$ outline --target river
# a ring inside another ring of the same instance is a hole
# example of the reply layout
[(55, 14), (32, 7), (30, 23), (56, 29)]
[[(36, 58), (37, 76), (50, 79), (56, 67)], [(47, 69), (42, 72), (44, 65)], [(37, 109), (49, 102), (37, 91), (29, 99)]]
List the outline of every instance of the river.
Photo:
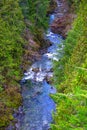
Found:
[[(59, 45), (62, 41), (62, 37), (60, 35), (52, 33), (49, 28), (46, 34), (45, 33), (45, 38), (49, 40), (53, 44), (47, 49), (47, 53), (43, 54), (40, 60), (35, 62), (27, 71), (28, 72), (24, 73), (24, 78), (23, 76), (22, 82), (26, 82), (22, 85), (22, 89), (23, 105), (23, 110), (24, 114), (21, 121), (20, 126), (19, 128), (18, 126), (18, 130), (47, 130), (50, 128), (50, 124), (51, 124), (53, 120), (52, 119), (52, 112), (55, 112), (55, 104), (53, 100), (49, 95), (50, 94), (54, 94), (56, 93), (56, 89), (52, 86), (49, 84), (48, 80), (53, 77), (53, 71), (52, 73), (53, 64), (53, 60), (59, 61), (58, 60), (58, 52), (57, 54), (58, 47), (58, 43)], [(53, 19), (54, 21), (55, 15), (53, 14), (51, 15), (50, 16), (50, 22), (48, 23), (52, 23)]]
[[(51, 33), (50, 27), (45, 35), (44, 33), (44, 37), (47, 41), (48, 39), (52, 44), (49, 48), (48, 46), (47, 52), (41, 56), (41, 59), (32, 64), (32, 66), (28, 69), (26, 73), (24, 73), (24, 76), (22, 80), (22, 92), (23, 102), (23, 106), (19, 107), (19, 111), (14, 114), (14, 118), (17, 119), (17, 123), (15, 125), (15, 129), (11, 124), (7, 130), (14, 130), (12, 129), (19, 130), (46, 130), (50, 129), (50, 124), (53, 123), (52, 114), (52, 113), (56, 111), (56, 105), (52, 98), (51, 99), (50, 94), (55, 94), (57, 89), (50, 84), (50, 80), (53, 76), (53, 62), (54, 60), (58, 61), (59, 59), (58, 51), (59, 49), (58, 45), (62, 43), (63, 39), (61, 35), (55, 34), (52, 31)], [(54, 15), (56, 14), (51, 14), (50, 17), (49, 25), (52, 23), (56, 16)]]

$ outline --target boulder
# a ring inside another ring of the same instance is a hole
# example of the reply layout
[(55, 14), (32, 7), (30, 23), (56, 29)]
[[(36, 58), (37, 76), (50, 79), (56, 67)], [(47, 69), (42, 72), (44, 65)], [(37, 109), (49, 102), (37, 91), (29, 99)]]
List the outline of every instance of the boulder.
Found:
[(33, 68), (32, 71), (35, 71), (33, 72), (37, 73), (39, 72), (39, 68)]

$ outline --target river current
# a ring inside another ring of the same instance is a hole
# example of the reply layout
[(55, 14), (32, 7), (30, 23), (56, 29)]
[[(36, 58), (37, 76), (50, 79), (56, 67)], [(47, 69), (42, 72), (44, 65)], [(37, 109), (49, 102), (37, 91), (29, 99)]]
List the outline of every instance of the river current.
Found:
[[(59, 45), (62, 41), (62, 37), (60, 35), (52, 33), (49, 28), (47, 32), (47, 34), (45, 34), (45, 38), (49, 40), (52, 44), (49, 48), (48, 47), (47, 53), (43, 54), (40, 60), (35, 62), (27, 71), (28, 72), (24, 73), (24, 78), (23, 76), (22, 82), (26, 82), (22, 85), (22, 89), (23, 105), (23, 109), (24, 115), (22, 121), (21, 120), (20, 130), (47, 130), (50, 128), (50, 124), (51, 124), (53, 120), (52, 119), (52, 113), (55, 112), (55, 104), (53, 100), (49, 95), (50, 94), (54, 94), (56, 93), (56, 89), (47, 82), (47, 79), (49, 79), (53, 77), (53, 71), (52, 73), (53, 64), (53, 60), (59, 61), (58, 60), (58, 52), (57, 54), (58, 47), (58, 43)], [(51, 14), (53, 15), (50, 15), (50, 25), (55, 18), (55, 15)]]

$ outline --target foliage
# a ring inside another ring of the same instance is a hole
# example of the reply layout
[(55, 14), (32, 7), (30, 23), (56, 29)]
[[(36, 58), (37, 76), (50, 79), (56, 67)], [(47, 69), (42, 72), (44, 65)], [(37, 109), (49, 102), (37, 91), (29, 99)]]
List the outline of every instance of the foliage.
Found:
[(0, 60), (1, 58), (0, 65), (0, 73), (1, 71), (0, 76), (0, 83), (2, 86), (3, 88), (6, 85), (10, 84), (10, 79), (12, 83), (12, 80), (18, 81), (20, 79), (19, 74), (20, 76), (19, 72), (20, 74), (20, 69), (19, 67), (21, 63), (21, 58), (23, 50), (23, 42), (24, 42), (20, 34), (21, 34), (22, 31), (24, 27), (23, 18), (21, 11), (21, 10), (18, 4), (18, 0), (14, 2), (11, 0), (9, 0), (9, 2), (6, 0), (7, 1), (0, 2), (1, 7), (0, 10), (0, 32), (1, 30), (0, 37)]
[[(44, 44), (43, 35), (42, 37), (43, 30), (47, 28), (48, 19), (46, 15), (48, 6), (49, 6), (49, 0), (35, 0), (37, 1), (31, 0), (24, 0), (26, 1), (18, 0), (0, 0), (0, 129), (4, 129), (4, 127), (8, 125), (13, 118), (12, 113), (13, 113), (13, 109), (18, 107), (20, 105), (21, 101), (21, 97), (20, 93), (19, 82), (21, 79), (22, 74), (21, 70), (22, 66), (23, 56), (24, 55), (25, 60), (26, 60), (25, 56), (28, 54), (32, 59), (30, 52), (31, 53), (33, 53), (38, 50), (40, 42), (43, 42)], [(23, 30), (28, 30), (28, 32), (30, 31), (35, 36), (29, 35), (29, 33), (25, 34), (24, 34), (26, 31)], [(27, 57), (28, 63), (30, 63), (31, 62)], [(34, 44), (35, 46), (33, 47), (33, 45), (30, 46), (31, 43)], [(32, 40), (34, 37), (35, 42)], [(27, 37), (29, 38), (25, 38), (25, 35)], [(30, 43), (29, 43), (30, 41), (32, 42)], [(30, 47), (31, 49), (31, 50), (29, 49)], [(32, 49), (32, 47), (33, 48), (33, 52)], [(27, 53), (27, 54), (23, 54), (25, 53)], [(23, 10), (23, 14), (22, 12)]]
[(27, 1), (22, 1), (21, 3), (23, 10), (24, 13), (26, 13), (25, 16), (25, 20), (27, 17), (27, 20), (28, 18), (31, 24), (30, 29), (33, 31), (31, 32), (35, 31), (35, 27), (36, 29), (36, 30), (40, 28), (40, 29), (43, 28), (41, 29), (46, 29), (48, 25), (48, 17), (46, 17), (47, 13), (47, 10), (49, 6), (49, 0), (44, 0), (46, 1), (42, 0), (34, 0), (36, 1), (32, 0), (33, 1), (29, 0), (25, 0)]
[(82, 0), (68, 0), (69, 5), (73, 8), (76, 9), (78, 9), (78, 6), (81, 1)]
[(19, 85), (18, 83), (21, 78), (21, 71), (20, 67), (21, 63), (21, 57), (23, 54), (23, 46), (25, 42), (22, 37), (22, 33), (25, 27), (23, 20), (23, 17), (21, 9), (19, 6), (19, 0), (13, 1), (15, 0), (4, 0), (6, 1), (1, 0), (0, 3), (0, 128), (6, 126), (13, 118), (12, 114), (13, 112), (13, 108), (17, 108), (20, 104), (21, 100), (21, 97), (19, 89)]
[(55, 62), (54, 65), (54, 70), (55, 80), (54, 80), (58, 93), (54, 96), (52, 96), (56, 102), (57, 103), (57, 107), (56, 112), (54, 115), (54, 120), (55, 124), (52, 125), (52, 130), (86, 130), (87, 128), (87, 123), (86, 125), (87, 119), (86, 117), (87, 113), (87, 80), (86, 82), (87, 76), (87, 39), (86, 41), (87, 33), (87, 27), (86, 29), (87, 23), (87, 18), (86, 20), (87, 12), (87, 5), (86, 0), (82, 0), (78, 11), (77, 17), (74, 22), (72, 30), (69, 32), (67, 37), (64, 43), (64, 48), (59, 52), (61, 56), (59, 62)]

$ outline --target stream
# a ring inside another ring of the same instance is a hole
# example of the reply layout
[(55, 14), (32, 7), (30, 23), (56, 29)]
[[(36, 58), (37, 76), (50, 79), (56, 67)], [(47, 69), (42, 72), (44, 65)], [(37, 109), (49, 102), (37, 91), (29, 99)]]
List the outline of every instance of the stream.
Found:
[[(63, 38), (59, 35), (52, 32), (51, 33), (50, 25), (52, 24), (53, 20), (57, 18), (57, 17), (61, 18), (64, 14), (63, 9), (63, 3), (59, 0), (57, 0), (57, 3), (58, 7), (53, 14), (50, 15), (49, 26), (48, 30), (46, 34), (44, 34), (44, 38), (52, 43), (50, 47), (48, 47), (47, 52), (40, 57), (42, 58), (31, 65), (31, 66), (24, 75), (24, 76), (21, 82), (22, 91), (23, 105), (19, 107), (18, 112), (14, 113), (14, 117), (17, 121), (14, 127), (11, 123), (10, 125), (6, 130), (45, 130), (49, 130), (50, 128), (50, 124), (53, 123), (52, 114), (52, 113), (56, 111), (56, 105), (52, 98), (51, 99), (50, 94), (54, 94), (56, 93), (56, 89), (55, 87), (51, 85), (51, 80), (50, 80), (53, 76), (53, 61), (58, 61), (60, 56), (59, 57), (58, 50), (60, 50), (61, 49), (57, 46), (60, 44), (62, 45)], [(64, 10), (65, 12), (65, 9)]]
[[(41, 56), (41, 59), (32, 64), (32, 66), (28, 69), (26, 73), (24, 73), (24, 76), (21, 82), (22, 84), (21, 86), (22, 88), (23, 106), (20, 106), (18, 112), (17, 112), (13, 115), (16, 120), (17, 118), (17, 122), (15, 125), (15, 129), (11, 124), (6, 130), (44, 130), (49, 130), (50, 128), (50, 124), (53, 123), (52, 114), (52, 113), (56, 111), (56, 105), (52, 98), (51, 99), (50, 94), (55, 94), (57, 89), (50, 84), (50, 80), (53, 76), (53, 62), (54, 60), (58, 61), (59, 59), (58, 51), (59, 49), (58, 45), (62, 43), (63, 39), (61, 35), (55, 34), (52, 31), (51, 33), (50, 27), (45, 35), (44, 33), (44, 37), (47, 41), (48, 39), (52, 44), (49, 48), (48, 46), (47, 52)], [(49, 25), (52, 23), (55, 18), (55, 14), (51, 14), (50, 17)]]
[[(62, 41), (62, 37), (59, 35), (52, 33), (49, 28), (47, 32), (47, 34), (45, 34), (45, 38), (49, 40), (53, 44), (47, 49), (47, 53), (43, 54), (40, 60), (35, 62), (27, 71), (28, 72), (24, 73), (24, 78), (23, 76), (22, 82), (24, 82), (22, 86), (22, 90), (23, 104), (23, 110), (24, 114), (21, 120), (20, 127), (18, 125), (18, 130), (47, 130), (50, 128), (50, 124), (51, 124), (53, 120), (52, 119), (52, 112), (55, 112), (55, 104), (53, 100), (49, 95), (50, 94), (54, 94), (56, 93), (56, 89), (52, 86), (50, 85), (48, 81), (53, 77), (53, 73), (52, 70), (53, 66), (52, 61), (54, 60), (58, 61), (57, 51), (58, 49), (58, 43), (59, 45)], [(53, 13), (51, 16), (50, 14), (50, 24), (51, 24), (55, 17)]]

